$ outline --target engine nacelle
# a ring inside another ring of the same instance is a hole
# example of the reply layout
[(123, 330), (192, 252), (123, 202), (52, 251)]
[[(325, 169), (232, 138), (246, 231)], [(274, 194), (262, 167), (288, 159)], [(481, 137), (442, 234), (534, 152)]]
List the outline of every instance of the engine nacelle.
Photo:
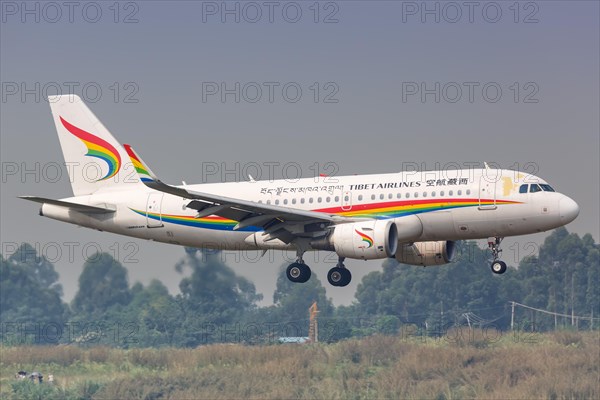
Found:
[(311, 246), (315, 249), (335, 251), (340, 256), (355, 259), (380, 259), (394, 256), (398, 246), (398, 233), (396, 225), (392, 220), (370, 220), (362, 222), (342, 224), (335, 226), (334, 230), (328, 237), (311, 242)]
[(442, 265), (451, 262), (454, 254), (455, 246), (455, 242), (451, 241), (430, 241), (426, 242), (416, 242), (412, 244), (402, 244), (397, 251), (395, 257), (398, 261), (405, 264), (426, 266), (435, 265)]

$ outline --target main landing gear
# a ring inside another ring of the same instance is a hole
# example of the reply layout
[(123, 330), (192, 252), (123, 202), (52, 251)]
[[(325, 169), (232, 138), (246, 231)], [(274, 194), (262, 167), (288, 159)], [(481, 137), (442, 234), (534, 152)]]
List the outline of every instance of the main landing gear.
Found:
[(340, 257), (337, 265), (333, 268), (328, 271), (327, 278), (329, 283), (334, 286), (340, 287), (344, 287), (348, 285), (352, 279), (351, 272), (347, 269), (343, 263), (344, 259), (343, 257)]
[[(305, 264), (302, 258), (302, 252), (298, 252), (296, 261), (288, 266), (286, 270), (286, 275), (289, 280), (295, 283), (305, 283), (311, 278), (311, 268)], [(327, 278), (330, 284), (337, 287), (345, 287), (350, 283), (352, 278), (351, 273), (345, 266), (343, 262), (344, 258), (340, 257), (337, 265), (328, 271)]]
[(295, 283), (305, 283), (310, 279), (311, 275), (311, 271), (310, 267), (305, 264), (302, 258), (298, 258), (297, 261), (291, 264), (287, 267), (286, 274), (287, 278), (291, 281)]
[(491, 265), (491, 269), (493, 273), (498, 274), (502, 274), (507, 271), (507, 266), (505, 262), (499, 260), (499, 255), (502, 251), (500, 248), (500, 244), (503, 238), (497, 237), (488, 238), (488, 245), (492, 253), (493, 261)]

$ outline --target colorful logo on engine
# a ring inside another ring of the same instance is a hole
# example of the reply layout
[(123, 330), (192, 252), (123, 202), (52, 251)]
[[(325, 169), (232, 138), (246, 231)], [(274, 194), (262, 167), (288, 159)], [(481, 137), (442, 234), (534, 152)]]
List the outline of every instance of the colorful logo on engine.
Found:
[(88, 149), (87, 156), (99, 158), (106, 162), (108, 166), (108, 171), (105, 176), (97, 180), (98, 181), (109, 179), (116, 175), (119, 172), (121, 164), (121, 158), (119, 152), (109, 143), (104, 140), (85, 131), (69, 123), (61, 117), (59, 117), (62, 124), (68, 131), (82, 141)]
[(373, 246), (373, 239), (367, 235), (357, 230), (354, 231), (361, 237), (363, 242), (367, 243), (369, 245), (365, 248), (369, 248)]

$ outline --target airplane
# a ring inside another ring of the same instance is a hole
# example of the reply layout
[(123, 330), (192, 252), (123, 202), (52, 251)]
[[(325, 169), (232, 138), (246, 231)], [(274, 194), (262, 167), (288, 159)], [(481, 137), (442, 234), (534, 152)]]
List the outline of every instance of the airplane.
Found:
[(556, 191), (545, 180), (533, 175), (511, 170), (486, 168), (439, 171), (406, 171), (395, 173), (332, 177), (323, 176), (293, 180), (250, 181), (212, 184), (170, 185), (160, 180), (131, 146), (120, 144), (77, 95), (49, 96), (49, 100), (74, 196), (57, 200), (34, 196), (18, 196), (41, 204), (39, 215), (81, 226), (133, 237), (186, 246), (227, 250), (262, 250), (279, 249), (296, 251), (296, 260), (286, 268), (287, 279), (297, 283), (307, 282), (312, 270), (302, 259), (306, 251), (327, 251), (336, 253), (339, 261), (327, 274), (328, 283), (338, 287), (348, 286), (352, 273), (344, 264), (345, 258), (366, 260), (392, 258), (402, 263), (423, 266), (447, 264), (452, 261), (456, 241), (487, 238), (492, 257), (491, 269), (494, 274), (503, 274), (508, 267), (500, 258), (500, 244), (504, 237), (542, 232), (568, 224), (579, 215), (579, 206), (573, 199)]

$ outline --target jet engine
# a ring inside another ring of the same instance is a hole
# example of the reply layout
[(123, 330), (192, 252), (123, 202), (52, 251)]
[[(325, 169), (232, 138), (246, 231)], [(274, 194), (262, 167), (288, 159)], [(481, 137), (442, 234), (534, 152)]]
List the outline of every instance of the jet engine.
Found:
[(401, 244), (396, 253), (395, 257), (399, 262), (412, 265), (430, 266), (431, 265), (442, 265), (451, 262), (454, 254), (455, 246), (455, 242), (451, 241), (428, 241), (426, 242), (418, 242)]
[(334, 251), (341, 257), (345, 257), (355, 259), (380, 259), (394, 256), (398, 246), (398, 233), (396, 225), (392, 220), (370, 220), (362, 222), (341, 224), (334, 227), (333, 232), (324, 238), (313, 241), (311, 245), (314, 249)]

